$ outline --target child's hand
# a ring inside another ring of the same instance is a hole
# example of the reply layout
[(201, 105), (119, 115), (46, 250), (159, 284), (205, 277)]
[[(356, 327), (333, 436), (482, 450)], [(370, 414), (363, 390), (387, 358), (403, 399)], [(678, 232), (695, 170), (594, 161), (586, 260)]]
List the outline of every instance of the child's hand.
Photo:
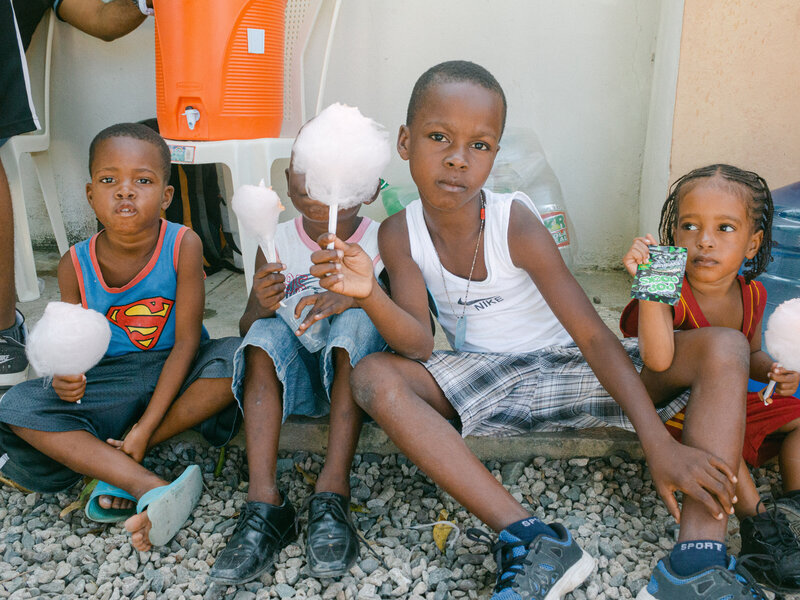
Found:
[(680, 510), (674, 494), (679, 490), (703, 505), (715, 519), (720, 520), (727, 514), (733, 514), (733, 504), (738, 500), (735, 496), (735, 487), (737, 480), (734, 472), (720, 459), (705, 451), (671, 440), (670, 448), (652, 454), (647, 460), (655, 487), (676, 522), (680, 522)]
[(255, 295), (261, 307), (266, 310), (274, 311), (278, 309), (280, 305), (280, 301), (285, 297), (285, 277), (280, 271), (286, 268), (284, 264), (278, 263), (266, 263), (254, 274), (252, 287)]
[(299, 318), (302, 311), (305, 307), (309, 305), (313, 306), (302, 323), (297, 328), (296, 335), (301, 335), (316, 322), (320, 320), (336, 314), (340, 314), (346, 310), (355, 306), (355, 301), (351, 298), (330, 291), (303, 297), (297, 304), (295, 310), (295, 318)]
[(58, 375), (54, 376), (52, 381), (52, 385), (57, 394), (62, 400), (73, 403), (80, 402), (85, 392), (86, 384), (86, 378), (83, 373), (78, 375), (62, 376)]
[(769, 379), (776, 382), (774, 393), (781, 396), (794, 396), (798, 388), (800, 381), (800, 373), (794, 371), (790, 371), (779, 366), (777, 362), (774, 362), (768, 374)]
[(319, 279), (320, 285), (327, 290), (346, 296), (358, 299), (365, 298), (370, 295), (376, 282), (373, 270), (373, 262), (367, 253), (357, 244), (349, 244), (337, 238), (331, 233), (327, 233), (320, 236), (317, 241), (323, 249), (333, 240), (335, 249), (330, 250), (322, 249), (313, 253), (310, 260), (314, 263), (310, 269), (310, 273)]
[(146, 453), (151, 434), (142, 427), (139, 427), (137, 422), (125, 436), (123, 440), (106, 439), (107, 443), (121, 450), (132, 458), (137, 462), (141, 463)]
[(635, 276), (638, 265), (645, 263), (649, 258), (649, 254), (648, 245), (657, 245), (657, 242), (651, 234), (648, 234), (644, 237), (639, 237), (635, 238), (631, 247), (623, 257), (622, 262), (630, 276)]

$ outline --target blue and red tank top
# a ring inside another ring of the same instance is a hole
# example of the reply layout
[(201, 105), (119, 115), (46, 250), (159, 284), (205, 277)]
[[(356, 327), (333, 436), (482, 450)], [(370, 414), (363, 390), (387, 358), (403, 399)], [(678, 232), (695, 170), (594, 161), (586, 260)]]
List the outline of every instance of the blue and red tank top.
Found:
[[(177, 268), (181, 241), (188, 228), (162, 219), (156, 249), (148, 262), (138, 274), (124, 286), (116, 288), (108, 286), (103, 278), (96, 255), (96, 242), (102, 231), (72, 247), (70, 252), (79, 285), (83, 307), (92, 309), (106, 316), (112, 333), (106, 356), (117, 356), (133, 352), (172, 349), (175, 341), (175, 303), (177, 284)], [(207, 339), (208, 335), (204, 327), (200, 338)]]

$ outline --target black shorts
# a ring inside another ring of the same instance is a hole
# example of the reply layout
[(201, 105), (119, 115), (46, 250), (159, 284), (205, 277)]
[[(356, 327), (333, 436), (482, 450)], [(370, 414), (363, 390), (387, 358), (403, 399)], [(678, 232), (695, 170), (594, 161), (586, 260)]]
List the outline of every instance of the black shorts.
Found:
[[(23, 32), (18, 24), (11, 0), (0, 0), (0, 91), (0, 141), (13, 136), (38, 129), (39, 125), (30, 91), (30, 83), (25, 55), (25, 47), (30, 39), (25, 40), (26, 28)], [(26, 9), (25, 18), (35, 19), (35, 15), (29, 15), (30, 11)], [(39, 1), (32, 4), (41, 4)]]
[[(101, 440), (121, 438), (130, 426), (138, 420), (148, 404), (170, 350), (137, 352), (115, 357), (107, 357), (86, 373), (87, 385), (81, 404), (65, 402), (58, 397), (50, 384), (43, 379), (33, 379), (14, 386), (0, 399), (0, 457), (7, 461), (0, 468), (4, 475), (27, 489), (42, 492), (56, 492), (74, 485), (81, 476), (42, 453), (14, 434), (9, 425), (47, 432), (85, 430)], [(201, 342), (195, 361), (179, 393), (183, 393), (194, 381), (204, 378), (231, 378), (233, 369), (233, 355), (241, 342), (241, 338), (229, 337)], [(237, 403), (231, 402), (224, 410), (194, 427), (214, 446), (224, 446), (236, 433), (241, 422)]]

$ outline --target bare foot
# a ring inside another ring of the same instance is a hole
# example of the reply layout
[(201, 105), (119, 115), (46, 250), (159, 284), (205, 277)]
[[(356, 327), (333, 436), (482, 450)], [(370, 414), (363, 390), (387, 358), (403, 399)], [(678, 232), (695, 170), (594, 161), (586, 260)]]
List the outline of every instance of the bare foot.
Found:
[(151, 523), (147, 515), (147, 511), (145, 510), (142, 512), (134, 515), (127, 519), (124, 524), (125, 528), (131, 535), (131, 544), (136, 550), (143, 551), (149, 551), (152, 547), (149, 538), (149, 534), (151, 527)]
[(100, 507), (107, 510), (110, 509), (125, 510), (134, 508), (135, 506), (134, 502), (129, 499), (116, 497), (117, 496), (109, 496), (103, 495), (98, 497), (98, 503)]

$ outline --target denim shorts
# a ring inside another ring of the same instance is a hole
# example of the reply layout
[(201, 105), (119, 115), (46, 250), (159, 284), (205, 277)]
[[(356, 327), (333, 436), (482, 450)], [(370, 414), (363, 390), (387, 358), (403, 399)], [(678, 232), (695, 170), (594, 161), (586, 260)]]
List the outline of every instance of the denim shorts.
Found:
[[(0, 457), (6, 456), (8, 460), (2, 466), (2, 474), (32, 491), (55, 492), (68, 488), (82, 477), (35, 449), (13, 433), (9, 425), (48, 432), (85, 430), (101, 440), (120, 439), (131, 425), (136, 422), (148, 405), (164, 364), (171, 350), (135, 352), (120, 356), (104, 358), (86, 373), (87, 386), (80, 404), (65, 402), (58, 397), (49, 382), (40, 378), (27, 381), (11, 388), (0, 400)], [(202, 341), (189, 374), (181, 387), (179, 395), (198, 379), (231, 377), (232, 357), (242, 338), (228, 337)], [(194, 427), (211, 443), (218, 446), (226, 444), (237, 432), (241, 419), (235, 405), (231, 403), (219, 413)]]
[(234, 357), (234, 367), (232, 389), (241, 409), (243, 402), (245, 371), (246, 367), (245, 350), (248, 345), (263, 349), (274, 363), (277, 376), (283, 388), (283, 422), (290, 414), (317, 417), (327, 415), (330, 409), (330, 392), (334, 376), (333, 359), (333, 348), (341, 348), (348, 353), (351, 365), (355, 366), (361, 359), (370, 354), (382, 351), (388, 347), (363, 309), (351, 308), (338, 315), (332, 316), (329, 336), (325, 347), (317, 352), (311, 353), (304, 347), (292, 330), (282, 319), (275, 317), (261, 319), (253, 323)]

